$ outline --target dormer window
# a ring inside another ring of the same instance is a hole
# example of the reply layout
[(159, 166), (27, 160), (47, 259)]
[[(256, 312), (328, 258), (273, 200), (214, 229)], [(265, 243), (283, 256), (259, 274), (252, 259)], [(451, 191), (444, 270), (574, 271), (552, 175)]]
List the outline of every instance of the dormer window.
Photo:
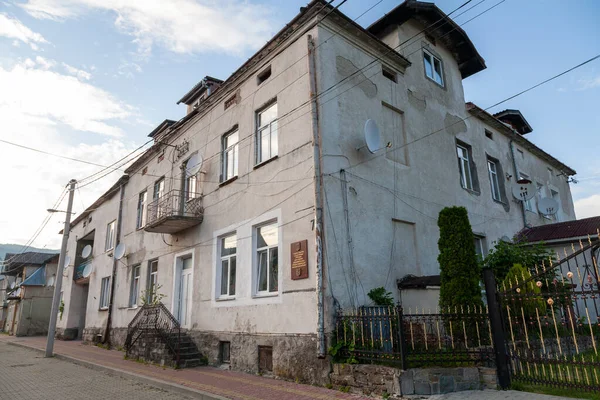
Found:
[(427, 50), (423, 50), (423, 57), (424, 61), (425, 73), (427, 77), (435, 82), (439, 85), (443, 87), (444, 85), (443, 72), (443, 68), (442, 61)]

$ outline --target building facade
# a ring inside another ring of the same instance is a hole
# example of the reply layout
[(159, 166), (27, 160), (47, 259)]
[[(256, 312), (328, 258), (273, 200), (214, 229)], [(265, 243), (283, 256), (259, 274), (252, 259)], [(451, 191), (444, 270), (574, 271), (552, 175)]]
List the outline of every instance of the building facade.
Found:
[[(535, 211), (535, 198), (526, 206), (514, 200), (510, 189), (517, 179), (528, 178), (542, 185), (539, 196), (557, 195), (561, 205), (560, 219), (575, 219), (567, 178), (575, 172), (524, 138), (531, 129), (519, 111), (509, 110), (494, 116), (465, 101), (461, 80), (484, 69), (486, 65), (463, 30), (432, 4), (406, 1), (366, 30), (322, 1), (313, 1), (289, 24), (224, 82), (207, 76), (179, 101), (187, 106), (187, 115), (179, 121), (165, 120), (149, 135), (155, 143), (126, 170), (127, 174), (72, 223), (67, 250), (74, 263), (66, 269), (63, 284), (64, 314), (58, 325), (58, 336), (124, 343), (128, 325), (145, 302), (161, 301), (166, 306), (212, 364), (230, 363), (231, 368), (252, 372), (271, 372), (282, 377), (322, 384), (328, 376), (327, 337), (337, 309), (368, 305), (367, 291), (384, 285), (399, 299), (396, 281), (409, 275), (426, 276), (437, 274), (437, 215), (444, 206), (461, 205), (467, 207), (481, 254), (499, 238), (516, 234), (524, 226), (552, 222)], [(380, 129), (379, 148), (366, 148), (364, 126), (369, 119)], [(444, 29), (429, 31), (425, 28), (438, 19), (445, 20)]]

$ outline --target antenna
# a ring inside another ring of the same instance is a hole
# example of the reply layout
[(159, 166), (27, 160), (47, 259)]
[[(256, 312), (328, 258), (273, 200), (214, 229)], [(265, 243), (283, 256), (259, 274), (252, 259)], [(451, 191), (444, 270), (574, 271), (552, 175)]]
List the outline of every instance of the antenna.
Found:
[(522, 183), (516, 182), (518, 183), (513, 184), (512, 189), (513, 196), (520, 201), (526, 201), (531, 199), (535, 196), (536, 192), (536, 188), (535, 188), (534, 184), (529, 181), (528, 183)]
[(88, 245), (85, 246), (82, 251), (82, 254), (81, 254), (84, 259), (86, 259), (91, 255), (92, 251), (92, 246), (88, 244)]
[(83, 271), (82, 272), (82, 277), (84, 278), (88, 278), (92, 273), (94, 269), (93, 265), (94, 264), (90, 262), (85, 266)]
[(538, 210), (543, 214), (547, 216), (550, 215), (554, 215), (558, 212), (559, 208), (559, 205), (557, 201), (552, 198), (543, 198), (539, 200), (538, 205)]
[(124, 243), (119, 243), (115, 249), (113, 258), (114, 257), (117, 260), (121, 260), (125, 255), (126, 251), (126, 247)]
[(48, 280), (46, 287), (47, 286), (54, 286), (55, 278), (54, 274), (53, 276), (49, 277)]
[(71, 257), (67, 255), (64, 260), (63, 266), (66, 268), (68, 267), (71, 261)]
[(195, 153), (187, 160), (186, 165), (186, 171), (188, 176), (191, 176), (197, 174), (200, 170), (202, 166), (203, 160), (201, 156), (197, 153)]
[(371, 119), (367, 119), (365, 123), (364, 130), (364, 134), (365, 146), (357, 147), (357, 151), (366, 146), (370, 153), (374, 154), (374, 153), (383, 148), (382, 143), (380, 132), (378, 127), (375, 121)]

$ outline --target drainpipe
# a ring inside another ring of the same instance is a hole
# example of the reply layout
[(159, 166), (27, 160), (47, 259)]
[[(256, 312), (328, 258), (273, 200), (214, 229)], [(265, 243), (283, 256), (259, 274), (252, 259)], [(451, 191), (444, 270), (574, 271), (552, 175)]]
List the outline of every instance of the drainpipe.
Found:
[[(103, 344), (110, 343), (110, 330), (112, 323), (112, 314), (114, 306), (114, 295), (116, 283), (117, 267), (119, 262), (120, 261), (113, 257), (113, 266), (111, 278), (111, 285), (109, 305), (107, 318), (107, 322), (102, 342)], [(124, 195), (126, 180), (121, 183), (120, 190), (120, 197), (118, 213), (118, 217), (116, 231), (116, 238), (115, 249), (120, 243), (122, 220), (123, 203), (124, 199)]]
[[(516, 160), (514, 152), (514, 140), (510, 140), (509, 144), (511, 156), (512, 158), (513, 166), (515, 181), (519, 179), (519, 174), (516, 162)], [(521, 205), (522, 216), (524, 228), (527, 228), (527, 218), (526, 213), (525, 204), (522, 200), (521, 203), (520, 201)]]
[(323, 232), (323, 201), (322, 197), (323, 177), (321, 171), (322, 167), (321, 146), (321, 138), (319, 126), (319, 122), (317, 92), (316, 59), (315, 47), (312, 35), (307, 35), (308, 44), (310, 89), (312, 120), (313, 144), (315, 196), (315, 227), (316, 261), (317, 297), (317, 320), (318, 358), (326, 358), (326, 349), (324, 303), (324, 283)]

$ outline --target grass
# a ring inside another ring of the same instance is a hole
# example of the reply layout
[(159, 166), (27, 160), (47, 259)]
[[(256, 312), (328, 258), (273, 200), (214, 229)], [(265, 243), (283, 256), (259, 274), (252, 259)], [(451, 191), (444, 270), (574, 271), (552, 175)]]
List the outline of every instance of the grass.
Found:
[(520, 391), (536, 393), (549, 395), (566, 397), (582, 399), (595, 400), (600, 400), (600, 393), (587, 392), (579, 391), (574, 391), (577, 389), (558, 388), (547, 386), (527, 384), (518, 382), (512, 382), (511, 389)]

